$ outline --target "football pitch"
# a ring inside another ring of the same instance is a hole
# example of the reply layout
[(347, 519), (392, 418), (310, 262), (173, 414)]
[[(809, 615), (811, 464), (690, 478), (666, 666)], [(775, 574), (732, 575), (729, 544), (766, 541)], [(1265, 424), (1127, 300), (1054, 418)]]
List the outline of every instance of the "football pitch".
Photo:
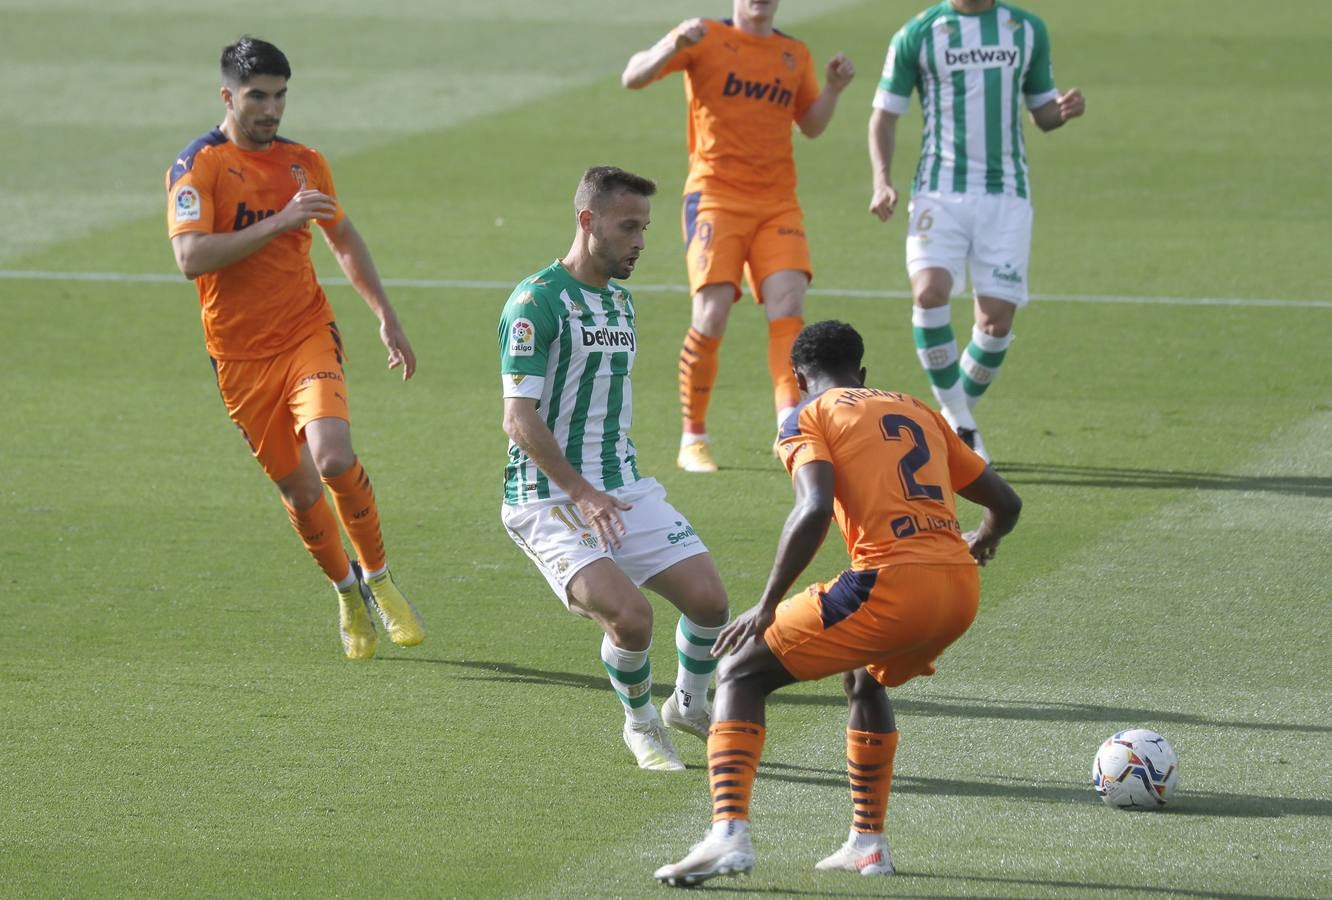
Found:
[[(679, 737), (686, 773), (640, 772), (620, 739), (621, 712), (598, 658), (598, 629), (565, 611), (498, 523), (504, 450), (494, 328), (509, 286), (569, 248), (572, 192), (585, 166), (611, 162), (660, 181), (648, 247), (631, 281), (640, 316), (633, 433), (642, 471), (657, 476), (712, 550), (737, 612), (758, 599), (792, 495), (772, 454), (763, 317), (745, 297), (730, 320), (710, 428), (723, 472), (694, 477), (676, 471), (678, 344), (688, 324), (677, 200), (686, 169), (680, 79), (630, 93), (617, 82), (624, 61), (686, 15), (727, 15), (728, 0), (385, 0), (242, 0), (200, 10), (156, 0), (0, 0), (0, 116), (5, 136), (0, 179), (0, 387), (0, 582), (6, 602), (0, 658), (0, 897), (662, 897), (650, 874), (701, 838), (709, 815), (703, 744)], [(759, 896), (1304, 897), (1332, 895), (1332, 314), (1326, 57), (1332, 12), (1316, 0), (1209, 1), (1031, 2), (1049, 26), (1058, 85), (1084, 89), (1088, 115), (1052, 135), (1026, 128), (1036, 208), (1030, 307), (1019, 314), (1005, 370), (977, 411), (995, 465), (1025, 499), (1022, 521), (984, 572), (981, 615), (933, 676), (892, 692), (902, 736), (887, 827), (899, 875), (879, 880), (812, 870), (844, 838), (851, 814), (844, 767), (845, 701), (836, 678), (774, 694), (752, 808), (758, 861), (752, 877), (705, 887)], [(426, 643), (352, 664), (339, 652), (335, 597), (289, 527), (277, 497), (224, 413), (202, 343), (195, 290), (176, 272), (165, 230), (162, 176), (181, 148), (221, 120), (215, 63), (221, 47), (247, 31), (282, 46), (295, 69), (282, 133), (327, 152), (343, 203), (367, 240), (421, 363), (411, 383), (385, 372), (375, 322), (322, 247), (314, 251), (347, 343), (355, 445), (375, 483), (392, 567), (427, 621)], [(844, 49), (859, 70), (825, 136), (796, 142), (801, 191), (816, 273), (805, 319), (844, 318), (865, 334), (870, 384), (930, 396), (911, 341), (901, 215), (885, 226), (870, 216), (865, 119), (891, 33), (922, 6), (901, 0), (785, 0), (777, 21), (823, 60)], [(1161, 731), (1179, 752), (1182, 777), (1172, 804), (1155, 813), (1107, 809), (1089, 787), (1092, 754), (1109, 733), (1133, 726)], [(653, 656), (659, 703), (674, 676), (674, 610), (658, 602)], [(894, 181), (906, 186), (916, 158), (920, 111), (915, 98), (900, 132)], [(832, 578), (847, 562), (835, 530), (801, 583)], [(956, 300), (953, 324), (964, 335), (971, 310)]]

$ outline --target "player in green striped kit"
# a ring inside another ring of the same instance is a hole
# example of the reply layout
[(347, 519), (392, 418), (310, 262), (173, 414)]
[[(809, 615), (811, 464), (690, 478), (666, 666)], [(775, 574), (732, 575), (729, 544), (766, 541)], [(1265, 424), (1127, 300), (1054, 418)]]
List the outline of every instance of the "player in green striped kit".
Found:
[[(873, 186), (870, 211), (886, 222), (893, 214), (899, 196), (891, 178), (897, 119), (908, 110), (911, 93), (919, 92), (924, 119), (921, 154), (912, 183), (906, 255), (913, 296), (912, 322), (917, 351), (944, 416), (966, 442), (988, 460), (972, 410), (997, 375), (1010, 345), (1015, 311), (1027, 304), (1032, 205), (1021, 119), (1023, 105), (1044, 132), (1084, 113), (1085, 101), (1077, 88), (1061, 93), (1055, 88), (1046, 26), (1038, 17), (1010, 4), (993, 0), (946, 0), (918, 14), (893, 36), (868, 127)], [(960, 356), (950, 320), (949, 297), (964, 287), (968, 267), (975, 299), (975, 319), (970, 342)]]
[[(518, 284), (503, 309), (498, 333), (504, 403), (504, 428), (510, 439), (501, 518), (514, 542), (530, 557), (565, 606), (602, 626), (601, 659), (625, 711), (623, 737), (642, 769), (677, 770), (684, 768), (664, 724), (706, 740), (711, 717), (706, 694), (717, 663), (709, 652), (729, 617), (727, 596), (710, 555), (688, 520), (669, 503), (659, 482), (640, 474), (629, 430), (632, 416), (631, 372), (637, 348), (634, 303), (628, 291), (612, 280), (629, 277), (643, 247), (655, 183), (612, 166), (597, 166), (585, 172), (574, 198), (577, 231), (569, 253)], [(677, 682), (659, 715), (651, 700), (651, 646), (653, 611), (641, 587), (662, 595), (682, 613), (676, 628)]]

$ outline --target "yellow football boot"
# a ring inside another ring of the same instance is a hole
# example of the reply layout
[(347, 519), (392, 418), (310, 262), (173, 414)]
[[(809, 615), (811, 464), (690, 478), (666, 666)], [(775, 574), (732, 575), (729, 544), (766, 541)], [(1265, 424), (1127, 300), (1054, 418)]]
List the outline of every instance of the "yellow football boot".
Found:
[(390, 572), (386, 571), (377, 577), (367, 577), (366, 582), (382, 621), (391, 640), (400, 646), (414, 646), (423, 642), (425, 635), (423, 620), (413, 605), (404, 596), (394, 582)]
[(368, 592), (360, 576), (360, 569), (353, 562), (353, 570), (357, 577), (356, 583), (346, 591), (338, 591), (340, 635), (345, 656), (350, 659), (359, 660), (373, 658), (377, 649), (378, 637), (368, 606)]
[(711, 454), (710, 444), (705, 441), (693, 441), (682, 446), (677, 457), (677, 466), (684, 471), (700, 473), (718, 471), (718, 467)]

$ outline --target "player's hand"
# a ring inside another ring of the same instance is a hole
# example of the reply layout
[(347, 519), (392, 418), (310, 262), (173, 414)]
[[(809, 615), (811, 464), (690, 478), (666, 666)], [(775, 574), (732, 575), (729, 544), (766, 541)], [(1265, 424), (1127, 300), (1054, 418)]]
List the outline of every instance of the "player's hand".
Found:
[(575, 500), (578, 509), (584, 520), (594, 528), (602, 545), (618, 549), (621, 545), (620, 537), (628, 532), (620, 512), (632, 509), (632, 505), (605, 492), (593, 490)]
[(388, 369), (403, 368), (402, 375), (404, 381), (412, 377), (416, 370), (416, 359), (413, 349), (402, 328), (395, 318), (389, 318), (381, 323), (380, 332), (381, 340), (388, 351)]
[(698, 43), (706, 33), (707, 29), (706, 21), (701, 18), (692, 18), (684, 21), (671, 32), (674, 49), (678, 51)]
[(748, 641), (761, 637), (774, 620), (776, 611), (760, 604), (750, 609), (727, 625), (719, 635), (711, 651), (712, 656), (719, 657), (732, 650), (740, 648)]
[(876, 216), (883, 222), (887, 222), (893, 215), (898, 201), (898, 192), (890, 182), (875, 182), (869, 211)]
[(984, 566), (994, 558), (1000, 540), (989, 533), (982, 534), (980, 529), (963, 534), (963, 539), (967, 542), (969, 551), (979, 566)]
[(855, 69), (853, 63), (844, 54), (839, 52), (828, 61), (826, 68), (825, 79), (827, 87), (836, 92), (840, 92), (851, 83), (855, 75)]
[(1057, 97), (1058, 106), (1063, 121), (1081, 116), (1085, 111), (1085, 100), (1079, 88), (1073, 88)]
[(297, 192), (277, 215), (282, 232), (289, 231), (302, 226), (311, 219), (324, 220), (332, 219), (336, 215), (337, 203), (333, 197), (313, 189), (304, 189)]

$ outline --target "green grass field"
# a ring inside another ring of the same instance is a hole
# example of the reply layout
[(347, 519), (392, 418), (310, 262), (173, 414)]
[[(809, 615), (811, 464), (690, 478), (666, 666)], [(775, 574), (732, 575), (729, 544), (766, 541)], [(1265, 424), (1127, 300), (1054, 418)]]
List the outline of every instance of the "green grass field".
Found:
[[(712, 478), (676, 473), (676, 352), (687, 323), (676, 199), (684, 174), (682, 90), (677, 79), (636, 94), (618, 87), (622, 62), (685, 15), (726, 13), (725, 0), (644, 3), (441, 0), (235, 2), (202, 13), (160, 0), (0, 0), (4, 165), (0, 167), (0, 386), (0, 578), (7, 603), (0, 682), (0, 897), (663, 896), (649, 874), (700, 837), (709, 813), (701, 743), (679, 742), (691, 770), (676, 776), (639, 772), (620, 741), (620, 714), (597, 657), (597, 628), (565, 612), (498, 525), (503, 451), (493, 333), (505, 288), (568, 248), (571, 193), (584, 166), (609, 161), (660, 179), (651, 243), (633, 280), (641, 316), (634, 433), (643, 471), (657, 475), (712, 548), (737, 610), (755, 602), (791, 497), (788, 481), (768, 453), (770, 414), (761, 317), (746, 300), (732, 318), (711, 428), (725, 471)], [(1332, 320), (1325, 262), (1329, 223), (1325, 54), (1332, 13), (1315, 0), (1285, 0), (1261, 16), (1243, 0), (1093, 3), (1045, 0), (1059, 84), (1088, 94), (1087, 118), (1049, 136), (1027, 129), (1036, 197), (1032, 302), (1000, 380), (979, 409), (988, 447), (1026, 502), (1022, 523), (984, 574), (982, 614), (933, 677), (894, 692), (902, 738), (888, 829), (900, 874), (884, 881), (814, 873), (811, 865), (843, 839), (850, 811), (842, 763), (845, 705), (835, 679), (775, 695), (753, 809), (758, 865), (752, 878), (708, 886), (763, 896), (1311, 897), (1332, 895), (1332, 574), (1332, 380), (1326, 358)], [(373, 318), (348, 287), (329, 288), (349, 344), (356, 445), (375, 481), (394, 570), (427, 619), (428, 642), (357, 665), (340, 658), (333, 598), (222, 410), (202, 344), (194, 289), (175, 272), (164, 226), (162, 176), (180, 148), (221, 120), (214, 65), (221, 46), (246, 30), (278, 42), (295, 66), (284, 133), (328, 152), (342, 197), (388, 278), (437, 284), (391, 290), (421, 361), (411, 384), (384, 373)], [(797, 151), (817, 275), (806, 318), (846, 318), (866, 334), (871, 383), (929, 395), (911, 345), (907, 300), (853, 292), (903, 292), (903, 224), (870, 218), (864, 122), (889, 37), (916, 3), (787, 0), (778, 19), (822, 60), (842, 48), (860, 68), (827, 135)], [(1180, 793), (1160, 814), (1106, 809), (1089, 788), (1090, 759), (1104, 736), (1132, 725), (1161, 730), (1181, 754)], [(658, 700), (669, 690), (675, 617), (658, 606)], [(916, 104), (901, 134), (897, 182), (915, 165)], [(831, 578), (846, 562), (834, 536), (805, 579)]]

